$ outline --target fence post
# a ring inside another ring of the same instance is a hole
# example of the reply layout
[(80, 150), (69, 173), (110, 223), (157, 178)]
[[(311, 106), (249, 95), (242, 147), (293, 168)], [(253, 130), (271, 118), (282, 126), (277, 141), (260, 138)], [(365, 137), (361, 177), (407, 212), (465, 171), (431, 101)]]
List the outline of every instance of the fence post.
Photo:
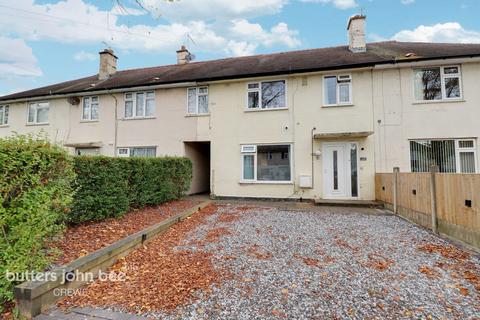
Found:
[(394, 213), (398, 213), (398, 181), (399, 175), (398, 175), (400, 170), (399, 167), (394, 167), (393, 170), (393, 185), (392, 189), (393, 197), (393, 209)]
[(430, 179), (431, 201), (431, 218), (432, 230), (434, 233), (438, 233), (437, 228), (438, 224), (437, 217), (437, 213), (436, 184), (436, 173), (438, 173), (439, 169), (440, 168), (436, 165), (432, 165), (430, 168)]

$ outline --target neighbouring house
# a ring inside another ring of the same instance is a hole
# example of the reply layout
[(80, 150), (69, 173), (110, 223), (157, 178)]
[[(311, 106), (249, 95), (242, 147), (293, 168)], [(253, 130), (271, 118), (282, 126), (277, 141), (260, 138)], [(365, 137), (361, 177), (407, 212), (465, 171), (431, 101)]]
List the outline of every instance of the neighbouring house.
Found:
[(442, 172), (479, 172), (478, 147), (480, 108), (480, 44), (411, 43), (391, 41), (366, 44), (365, 39), (365, 15), (351, 17), (348, 24), (349, 45), (334, 47), (197, 62), (191, 62), (191, 55), (185, 47), (177, 51), (177, 64), (157, 67), (120, 71), (116, 69), (117, 58), (112, 50), (100, 51), (100, 67), (97, 75), (0, 97), (0, 135), (45, 131), (51, 139), (63, 145), (75, 154), (98, 154), (123, 157), (172, 155), (190, 157), (193, 162), (193, 181), (190, 193), (207, 192), (219, 196), (320, 199), (334, 198), (371, 200), (375, 198), (374, 176), (376, 172), (390, 172), (394, 166), (403, 171), (426, 172), (432, 164), (438, 164)]

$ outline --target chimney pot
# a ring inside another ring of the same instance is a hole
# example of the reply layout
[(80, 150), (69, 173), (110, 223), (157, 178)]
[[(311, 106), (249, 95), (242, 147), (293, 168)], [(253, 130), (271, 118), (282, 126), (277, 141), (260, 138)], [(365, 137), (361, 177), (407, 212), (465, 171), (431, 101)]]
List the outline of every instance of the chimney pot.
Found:
[(366, 15), (355, 15), (350, 17), (347, 28), (348, 32), (349, 40), (349, 50), (355, 53), (362, 52), (366, 52), (365, 28)]
[(100, 57), (99, 74), (99, 80), (103, 80), (107, 79), (116, 73), (117, 63), (117, 57), (112, 49), (105, 49), (99, 52)]

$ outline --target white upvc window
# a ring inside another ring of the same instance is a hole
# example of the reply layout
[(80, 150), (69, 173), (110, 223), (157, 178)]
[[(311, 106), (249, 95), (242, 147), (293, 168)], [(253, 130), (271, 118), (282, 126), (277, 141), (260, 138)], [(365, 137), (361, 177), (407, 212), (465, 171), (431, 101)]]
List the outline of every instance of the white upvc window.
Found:
[(447, 100), (458, 100), (462, 99), (461, 67), (457, 65), (452, 66), (428, 67), (414, 69), (414, 82), (415, 100), (418, 101)]
[(48, 124), (49, 118), (49, 103), (47, 102), (35, 102), (29, 104), (28, 109), (27, 123), (30, 124)]
[(292, 167), (291, 162), (291, 144), (276, 144), (274, 145), (241, 145), (241, 160), (242, 164), (241, 181), (246, 182), (286, 183), (291, 182), (292, 173), (291, 172)]
[(347, 74), (348, 75), (324, 76), (323, 78), (323, 82), (324, 106), (329, 106), (352, 105), (352, 79), (351, 75)]
[(411, 172), (429, 172), (431, 165), (437, 165), (440, 172), (449, 173), (474, 173), (478, 172), (477, 165), (476, 144), (474, 139), (437, 139), (433, 140), (410, 140), (410, 150)]
[(9, 106), (7, 105), (0, 105), (0, 126), (4, 126), (8, 125), (9, 115)]
[(209, 113), (208, 102), (208, 87), (193, 87), (187, 89), (187, 113), (190, 115), (207, 114)]
[(117, 148), (117, 156), (120, 157), (156, 157), (156, 147), (119, 147), (121, 148)]
[(83, 97), (82, 112), (82, 120), (85, 121), (94, 121), (98, 120), (99, 103), (99, 99), (98, 96), (93, 96), (89, 97)]
[(145, 91), (143, 92), (133, 92), (125, 93), (125, 112), (124, 117), (128, 119), (153, 117), (155, 113), (155, 91)]
[(278, 109), (287, 108), (286, 99), (286, 80), (274, 80), (272, 81), (266, 81), (250, 83), (247, 84), (247, 110)]

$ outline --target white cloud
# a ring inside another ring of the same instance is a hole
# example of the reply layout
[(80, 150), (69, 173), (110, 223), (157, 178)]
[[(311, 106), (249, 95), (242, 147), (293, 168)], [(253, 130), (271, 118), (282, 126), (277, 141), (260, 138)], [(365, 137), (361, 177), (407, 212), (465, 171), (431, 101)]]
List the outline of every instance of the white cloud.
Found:
[(196, 0), (184, 0), (171, 2), (163, 0), (140, 0), (143, 6), (149, 10), (155, 15), (160, 15), (168, 20), (176, 21), (195, 20), (229, 20), (241, 18), (249, 18), (278, 13), (288, 2), (288, 0)]
[(97, 55), (94, 54), (89, 52), (84, 51), (80, 51), (76, 53), (73, 55), (74, 60), (81, 61), (92, 61), (96, 60), (97, 56)]
[(413, 30), (402, 30), (393, 36), (394, 40), (402, 41), (423, 42), (445, 42), (468, 43), (480, 43), (480, 32), (477, 31), (467, 30), (462, 27), (460, 23), (456, 22), (448, 22), (446, 23), (441, 23), (430, 26), (421, 25)]
[(354, 8), (358, 6), (358, 3), (354, 0), (300, 0), (303, 2), (319, 3), (324, 4), (333, 4), (336, 8), (341, 9), (349, 9)]
[[(287, 24), (279, 23), (268, 31), (256, 24), (250, 24), (246, 19), (242, 18), (244, 28), (249, 24), (258, 28), (255, 34), (238, 32), (238, 19), (213, 21), (215, 11), (219, 14), (222, 8), (226, 10), (224, 17), (244, 15), (261, 15), (278, 12), (288, 0), (264, 0), (229, 1), (211, 0), (207, 6), (207, 0), (183, 1), (171, 3), (161, 2), (165, 16), (178, 18), (180, 22), (152, 25), (137, 24), (128, 26), (119, 22), (118, 14), (102, 10), (81, 0), (66, 0), (53, 4), (35, 4), (33, 0), (17, 0), (16, 5), (7, 5), (18, 9), (1, 8), (6, 13), (0, 26), (0, 33), (13, 33), (24, 39), (36, 41), (47, 40), (78, 45), (87, 44), (99, 44), (106, 42), (115, 49), (120, 49), (145, 52), (174, 52), (189, 36), (195, 40), (194, 51), (213, 52), (226, 52), (237, 55), (251, 54), (260, 46), (282, 45), (294, 48), (301, 43), (297, 38), (298, 32), (289, 29)], [(195, 12), (199, 12), (197, 20), (181, 21)], [(192, 7), (188, 13), (181, 11), (188, 3)], [(182, 12), (175, 15), (172, 8)], [(84, 55), (78, 59), (90, 59)]]
[(267, 46), (272, 46), (277, 44), (286, 46), (292, 48), (297, 46), (301, 43), (296, 37), (299, 33), (288, 29), (288, 25), (285, 23), (280, 23), (271, 28), (269, 32), (264, 30), (261, 24), (251, 23), (244, 19), (233, 20), (233, 24), (231, 28), (232, 36), (242, 39), (251, 39), (255, 42), (262, 43)]
[(415, 0), (401, 0), (401, 3), (405, 5), (407, 5), (411, 4), (415, 2)]
[(42, 75), (42, 71), (37, 65), (37, 60), (33, 54), (32, 49), (21, 39), (17, 39), (0, 36), (0, 77), (4, 78), (7, 77), (13, 77), (24, 76), (33, 77)]

